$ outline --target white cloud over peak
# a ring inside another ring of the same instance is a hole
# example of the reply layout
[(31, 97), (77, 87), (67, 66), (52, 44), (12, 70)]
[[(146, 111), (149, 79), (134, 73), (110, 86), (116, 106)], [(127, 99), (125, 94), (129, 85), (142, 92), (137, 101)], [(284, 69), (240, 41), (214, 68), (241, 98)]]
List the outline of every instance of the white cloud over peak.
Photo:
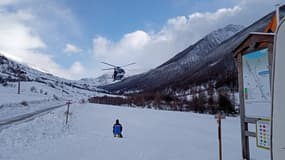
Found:
[(82, 49), (81, 49), (76, 46), (72, 44), (66, 44), (64, 50), (63, 50), (66, 54), (70, 55), (78, 53), (82, 51)]
[[(197, 41), (207, 34), (216, 29), (224, 27), (229, 24), (235, 24), (248, 25), (265, 15), (274, 9), (274, 6), (272, 2), (267, 0), (241, 0), (234, 6), (230, 8), (222, 8), (212, 12), (199, 12), (193, 13), (187, 16), (179, 16), (172, 18), (170, 18), (160, 30), (156, 32), (147, 32), (142, 30), (138, 30), (133, 32), (127, 33), (119, 40), (115, 42), (107, 38), (100, 35), (93, 39), (93, 53), (97, 60), (104, 61), (119, 65), (131, 62), (137, 62), (137, 67), (147, 69), (153, 68), (163, 63), (176, 54)], [(259, 9), (254, 9), (258, 6)]]

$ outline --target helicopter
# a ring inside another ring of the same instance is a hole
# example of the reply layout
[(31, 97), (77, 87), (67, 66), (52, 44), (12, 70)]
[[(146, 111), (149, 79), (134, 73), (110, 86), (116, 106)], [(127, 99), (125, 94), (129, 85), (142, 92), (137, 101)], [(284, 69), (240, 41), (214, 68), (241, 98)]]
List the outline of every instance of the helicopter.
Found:
[(126, 67), (137, 63), (132, 63), (120, 66), (116, 66), (105, 62), (100, 62), (106, 65), (108, 65), (112, 67), (112, 68), (101, 69), (104, 70), (114, 70), (113, 75), (112, 74), (113, 81), (120, 80), (124, 77), (125, 73), (125, 70), (121, 67)]

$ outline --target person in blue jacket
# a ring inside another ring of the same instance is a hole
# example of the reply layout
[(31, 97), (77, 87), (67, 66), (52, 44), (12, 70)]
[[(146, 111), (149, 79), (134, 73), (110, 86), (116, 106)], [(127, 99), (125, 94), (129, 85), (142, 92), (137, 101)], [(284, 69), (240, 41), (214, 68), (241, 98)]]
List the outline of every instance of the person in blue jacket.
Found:
[(122, 126), (119, 122), (119, 120), (117, 119), (115, 124), (113, 126), (113, 131), (114, 137), (117, 137), (122, 138), (123, 137), (122, 134), (123, 127)]

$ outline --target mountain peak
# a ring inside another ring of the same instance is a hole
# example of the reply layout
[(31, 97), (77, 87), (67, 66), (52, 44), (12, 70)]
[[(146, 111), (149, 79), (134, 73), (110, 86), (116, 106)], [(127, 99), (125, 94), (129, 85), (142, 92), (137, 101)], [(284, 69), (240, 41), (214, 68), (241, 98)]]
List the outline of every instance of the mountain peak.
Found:
[(213, 31), (207, 35), (205, 36), (205, 40), (206, 39), (211, 42), (216, 44), (214, 45), (216, 45), (226, 40), (235, 34), (240, 31), (245, 27), (241, 25), (230, 24), (222, 28), (216, 29), (218, 30)]
[(244, 26), (243, 25), (229, 24), (225, 26), (224, 29), (230, 30), (234, 29), (232, 30), (240, 30), (244, 28)]

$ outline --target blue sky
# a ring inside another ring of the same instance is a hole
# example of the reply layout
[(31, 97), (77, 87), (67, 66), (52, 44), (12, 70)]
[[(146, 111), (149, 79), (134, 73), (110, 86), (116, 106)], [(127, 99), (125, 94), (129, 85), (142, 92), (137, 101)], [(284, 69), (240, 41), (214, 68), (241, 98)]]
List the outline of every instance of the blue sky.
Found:
[[(0, 34), (3, 35), (0, 39), (0, 52), (5, 55), (13, 59), (59, 76), (72, 79), (79, 79), (83, 77), (95, 77), (104, 73), (101, 69), (106, 67), (99, 62), (104, 61), (115, 64), (120, 65), (132, 62), (138, 63), (132, 67), (138, 72), (146, 71), (159, 65), (212, 31), (230, 24), (237, 24), (248, 25), (269, 12), (274, 9), (274, 3), (283, 1), (253, 0), (135, 0), (79, 0), (0, 0), (0, 20), (2, 24), (0, 27)], [(255, 9), (257, 5), (259, 9)]]
[(234, 1), (230, 1), (228, 0), (222, 1), (222, 5), (212, 5), (214, 4), (218, 4), (219, 0), (208, 0), (206, 3), (202, 1), (192, 0), (187, 1), (185, 0), (143, 0), (125, 0), (121, 1), (115, 0), (92, 0), (94, 1), (86, 0), (81, 0), (80, 2), (75, 0), (66, 0), (65, 4), (69, 6), (76, 15), (82, 25), (86, 30), (88, 35), (101, 34), (107, 37), (111, 38), (116, 41), (123, 35), (128, 32), (140, 29), (151, 30), (157, 30), (171, 17), (175, 17), (178, 15), (186, 15), (192, 12), (198, 12), (213, 11), (221, 7), (227, 7), (232, 6)]

